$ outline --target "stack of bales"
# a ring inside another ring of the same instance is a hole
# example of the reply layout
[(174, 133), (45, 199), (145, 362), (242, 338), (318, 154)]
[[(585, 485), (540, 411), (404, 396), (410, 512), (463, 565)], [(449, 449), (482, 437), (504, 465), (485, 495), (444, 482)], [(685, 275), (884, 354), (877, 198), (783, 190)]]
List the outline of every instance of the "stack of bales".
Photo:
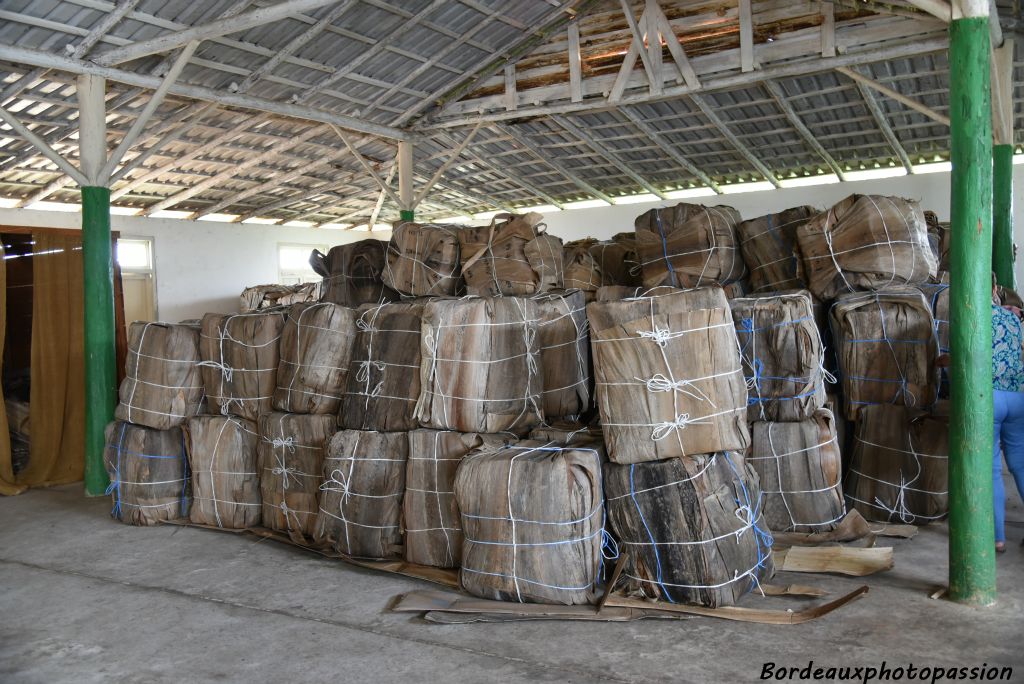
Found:
[[(942, 326), (935, 327), (940, 298), (930, 302), (919, 289), (937, 278), (937, 262), (929, 242), (925, 217), (917, 203), (893, 197), (853, 195), (798, 227), (796, 237), (806, 283), (813, 294), (830, 306), (830, 323), (842, 388), (844, 417), (854, 423), (854, 448), (844, 485), (848, 503), (870, 520), (925, 523), (945, 515), (946, 423), (941, 406), (936, 406), (940, 380), (936, 363)], [(928, 427), (925, 441), (923, 425)]]

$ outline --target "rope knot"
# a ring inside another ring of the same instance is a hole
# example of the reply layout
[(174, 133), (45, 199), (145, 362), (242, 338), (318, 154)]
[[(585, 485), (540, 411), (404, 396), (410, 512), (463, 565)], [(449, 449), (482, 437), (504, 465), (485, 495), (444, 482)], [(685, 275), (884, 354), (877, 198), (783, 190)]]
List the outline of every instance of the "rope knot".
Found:
[(380, 372), (384, 372), (387, 364), (381, 361), (365, 360), (359, 363), (359, 367), (356, 376), (356, 380), (359, 382), (369, 382), (370, 368), (374, 368)]
[(659, 328), (655, 327), (652, 331), (639, 331), (639, 337), (645, 339), (649, 339), (660, 347), (664, 348), (672, 336), (671, 330), (667, 328)]
[(276, 458), (278, 465), (271, 469), (272, 474), (282, 477), (282, 488), (286, 490), (289, 486), (289, 477), (296, 477), (301, 474), (297, 468), (287, 466), (283, 458), (277, 455)]
[(651, 435), (652, 440), (657, 441), (663, 440), (675, 431), (680, 431), (692, 424), (707, 424), (709, 421), (697, 419), (691, 419), (689, 413), (683, 413), (676, 416), (673, 421), (668, 421), (657, 424)]
[(679, 392), (701, 402), (708, 401), (714, 408), (718, 408), (706, 393), (705, 393), (691, 381), (686, 379), (678, 380), (671, 379), (660, 373), (658, 373), (646, 380), (634, 376), (634, 380), (643, 383), (649, 392)]
[(277, 449), (282, 448), (287, 449), (291, 453), (295, 453), (295, 442), (293, 435), (286, 438), (275, 438), (271, 441), (273, 448)]

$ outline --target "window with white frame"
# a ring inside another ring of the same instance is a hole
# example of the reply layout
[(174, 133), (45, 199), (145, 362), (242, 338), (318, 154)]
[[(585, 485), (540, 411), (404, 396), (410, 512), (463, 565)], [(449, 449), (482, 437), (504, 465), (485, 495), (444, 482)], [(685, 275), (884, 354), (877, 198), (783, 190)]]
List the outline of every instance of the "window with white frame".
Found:
[(155, 321), (158, 317), (153, 250), (153, 242), (151, 238), (121, 237), (116, 242), (116, 259), (121, 272), (122, 295), (124, 304), (125, 321), (129, 326), (132, 321)]
[(326, 254), (328, 249), (326, 245), (298, 244), (279, 243), (278, 248), (278, 259), (279, 283), (285, 285), (292, 285), (307, 282), (317, 282), (321, 281), (321, 276), (315, 272), (309, 263), (310, 256), (314, 248)]

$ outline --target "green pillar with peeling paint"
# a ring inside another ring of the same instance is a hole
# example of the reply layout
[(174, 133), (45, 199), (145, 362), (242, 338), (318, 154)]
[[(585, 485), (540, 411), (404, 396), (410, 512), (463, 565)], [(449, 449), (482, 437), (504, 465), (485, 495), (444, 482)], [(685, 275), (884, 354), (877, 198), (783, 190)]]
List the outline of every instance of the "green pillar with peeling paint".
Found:
[(990, 605), (996, 598), (992, 472), (993, 416), (991, 344), (992, 172), (992, 134), (990, 88), (990, 45), (987, 0), (969, 0), (964, 3), (966, 17), (952, 21), (949, 33), (951, 148), (951, 217), (952, 221), (950, 310), (951, 402), (949, 468), (949, 595), (953, 600), (978, 605)]
[(82, 187), (82, 236), (84, 268), (84, 326), (86, 402), (85, 449), (85, 495), (96, 496), (104, 494), (109, 482), (103, 459), (105, 426), (113, 420), (117, 397), (115, 320), (113, 286), (113, 262), (110, 214), (110, 191), (107, 187)]
[(1013, 223), (1013, 164), (1014, 146), (1010, 144), (996, 144), (993, 148), (993, 270), (996, 274), (999, 284), (1015, 290)]

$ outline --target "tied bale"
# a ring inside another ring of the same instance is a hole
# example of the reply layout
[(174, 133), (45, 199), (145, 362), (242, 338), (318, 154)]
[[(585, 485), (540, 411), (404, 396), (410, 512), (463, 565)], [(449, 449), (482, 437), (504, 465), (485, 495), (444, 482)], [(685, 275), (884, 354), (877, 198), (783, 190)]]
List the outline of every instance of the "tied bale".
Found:
[(339, 419), (342, 428), (357, 430), (398, 431), (412, 430), (419, 426), (416, 417), (416, 403), (420, 394), (421, 336), (423, 305), (420, 301), (361, 306), (356, 324), (357, 329), (348, 378), (348, 385)]
[(537, 304), (533, 300), (513, 297), (430, 301), (424, 306), (421, 347), (420, 394), (415, 411), (421, 426), (463, 432), (495, 433), (508, 432), (523, 435), (543, 421), (542, 404), (542, 388), (543, 376), (537, 330), (539, 319)]
[(576, 289), (583, 292), (587, 302), (593, 301), (597, 291), (601, 286), (613, 284), (606, 277), (602, 268), (596, 261), (591, 252), (592, 247), (598, 243), (594, 240), (590, 239), (566, 244), (563, 251), (564, 258), (563, 285), (565, 289), (570, 290)]
[(811, 417), (825, 402), (824, 348), (815, 319), (814, 304), (808, 291), (734, 299), (731, 303), (748, 391), (748, 420), (799, 421)]
[(538, 326), (541, 366), (543, 373), (543, 416), (548, 420), (563, 418), (575, 419), (589, 410), (592, 385), (589, 346), (589, 330), (586, 314), (586, 302), (582, 292), (578, 290), (560, 294), (552, 293), (535, 297), (539, 318)]
[(192, 474), (193, 502), (190, 512), (190, 519), (193, 523), (229, 529), (244, 529), (258, 525), (261, 520), (261, 504), (260, 481), (257, 459), (258, 432), (255, 422), (229, 416), (196, 416), (186, 422), (186, 444)]
[(642, 284), (647, 287), (663, 285), (688, 288), (717, 284), (724, 285), (742, 279), (745, 274), (745, 266), (738, 247), (736, 227), (740, 220), (739, 212), (728, 206), (709, 206), (681, 203), (671, 207), (651, 209), (635, 219), (637, 250), (642, 271)]
[(604, 474), (609, 522), (622, 554), (627, 555), (623, 571), (626, 592), (644, 597), (711, 607), (729, 606), (773, 576), (772, 541), (763, 518), (757, 476), (736, 453), (716, 453), (628, 465), (606, 464)]
[(183, 434), (180, 427), (158, 430), (135, 425), (122, 421), (114, 421), (105, 428), (104, 462), (110, 481), (107, 491), (113, 498), (112, 517), (131, 525), (151, 525), (188, 516), (191, 499), (191, 484)]
[(832, 305), (831, 316), (843, 386), (847, 418), (855, 421), (862, 407), (876, 404), (890, 404), (921, 408), (932, 404), (937, 399), (938, 375), (935, 364), (938, 348), (931, 311), (920, 290), (908, 288), (884, 292), (843, 295)]
[(854, 437), (854, 449), (844, 488), (850, 506), (857, 509), (868, 521), (922, 525), (944, 518), (948, 513), (948, 405), (941, 401), (931, 413), (911, 408), (875, 405), (863, 407)]
[(272, 399), (277, 383), (280, 343), (285, 317), (282, 312), (228, 315), (207, 314), (203, 317), (200, 338), (200, 348), (202, 375), (210, 412), (223, 415), (235, 415), (255, 421), (259, 416), (272, 410)]
[(741, 252), (749, 273), (750, 286), (753, 293), (761, 293), (804, 288), (802, 267), (797, 244), (797, 229), (818, 213), (812, 206), (799, 206), (780, 212), (741, 222), (738, 226)]
[(133, 322), (129, 328), (126, 373), (119, 389), (119, 402), (115, 414), (116, 419), (156, 429), (164, 430), (182, 425), (186, 419), (198, 413), (203, 396), (203, 385), (199, 365), (199, 331), (194, 326), (159, 323)]
[(385, 285), (403, 294), (415, 297), (457, 295), (460, 283), (460, 248), (456, 226), (421, 224), (406, 222), (396, 227), (388, 244), (383, 281)]
[(590, 245), (589, 250), (597, 266), (604, 275), (607, 285), (638, 286), (642, 284), (640, 262), (637, 253), (637, 241), (634, 233), (618, 233), (609, 241), (603, 241)]
[(835, 529), (846, 512), (841, 483), (842, 463), (833, 414), (826, 409), (820, 409), (811, 418), (798, 422), (775, 422), (759, 421), (752, 424), (752, 452), (747, 460), (759, 478), (763, 496), (763, 516), (770, 531), (809, 533), (825, 532)]
[(456, 500), (461, 513), (464, 538), (460, 584), (467, 592), (485, 599), (569, 605), (593, 603), (601, 572), (604, 512), (601, 477), (601, 452), (587, 447), (559, 447), (541, 442), (523, 441), (510, 446), (486, 445), (463, 458), (455, 480)]
[(403, 553), (401, 527), (402, 501), (405, 490), (405, 478), (409, 447), (408, 433), (344, 430), (335, 434), (330, 443), (327, 457), (323, 464), (323, 482), (320, 489), (314, 537), (317, 543), (353, 558), (382, 559), (401, 558)]
[(804, 275), (808, 287), (820, 300), (829, 301), (844, 293), (865, 290), (884, 290), (905, 285), (923, 284), (937, 273), (937, 263), (929, 245), (924, 216), (917, 202), (893, 197), (853, 194), (797, 228), (797, 238), (804, 265)]
[(321, 301), (356, 308), (365, 303), (379, 303), (398, 299), (398, 293), (383, 283), (382, 276), (385, 269), (385, 250), (388, 242), (375, 239), (367, 239), (333, 247), (326, 255), (314, 249), (309, 260), (314, 271), (324, 279), (321, 288)]
[(329, 303), (295, 304), (288, 312), (280, 344), (280, 359), (276, 388), (273, 394), (273, 408), (279, 411), (308, 414), (337, 414), (347, 385), (350, 361), (355, 333), (355, 310)]
[(468, 294), (481, 296), (516, 295), (531, 295), (561, 286), (563, 265), (561, 240), (544, 234), (541, 214), (532, 212), (525, 215), (497, 214), (488, 226), (465, 228), (458, 231), (462, 263), (462, 271)]
[(287, 534), (296, 542), (305, 544), (313, 533), (317, 515), (317, 498), (327, 442), (336, 431), (335, 417), (331, 415), (305, 415), (281, 413), (271, 413), (259, 417), (258, 467), (260, 474), (263, 526)]
[(413, 430), (408, 433), (408, 458), (405, 480), (405, 492), (403, 500), (404, 557), (407, 562), (428, 566), (448, 568), (458, 567), (461, 561), (463, 537), (458, 507), (454, 495), (454, 481), (459, 464), (468, 453), (483, 444), (483, 438), (478, 434), (427, 430)]
[(618, 301), (598, 301), (588, 306), (597, 390), (596, 399), (610, 459), (617, 463), (632, 463), (726, 450), (743, 450), (750, 444), (746, 417), (748, 396), (730, 307), (721, 288), (682, 290), (659, 288), (649, 296), (635, 297)]
[(292, 285), (281, 285), (275, 284), (259, 285), (246, 288), (240, 295), (240, 313), (246, 313), (301, 303), (319, 301), (321, 294), (321, 283), (315, 282)]

